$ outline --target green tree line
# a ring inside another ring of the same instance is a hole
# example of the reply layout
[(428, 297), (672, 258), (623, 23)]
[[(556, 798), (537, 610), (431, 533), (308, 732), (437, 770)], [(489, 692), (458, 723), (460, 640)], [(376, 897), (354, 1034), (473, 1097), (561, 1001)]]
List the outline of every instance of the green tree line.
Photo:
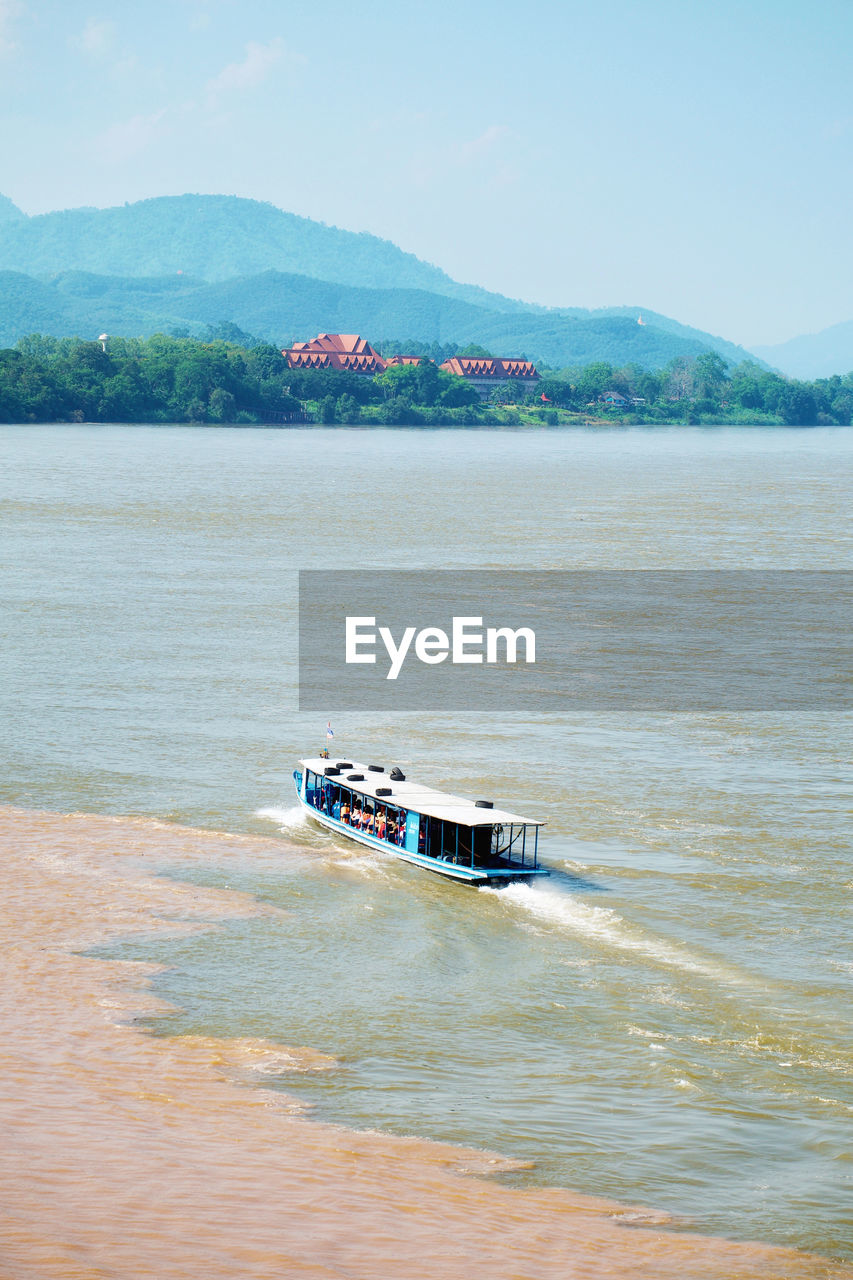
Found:
[(283, 422), (373, 422), (379, 424), (416, 423), (438, 419), (449, 423), (486, 421), (489, 410), (481, 408), (479, 396), (464, 380), (443, 372), (430, 359), (417, 366), (395, 366), (374, 379), (344, 372), (289, 369), (278, 348), (268, 344), (241, 345), (218, 338), (208, 341), (161, 335), (143, 339), (111, 338), (102, 342), (33, 335), (0, 352), (0, 422), (43, 422), (66, 421), (240, 423)]
[(791, 379), (747, 361), (731, 368), (718, 353), (708, 352), (692, 360), (676, 358), (660, 371), (648, 371), (634, 364), (619, 368), (600, 361), (580, 368), (546, 371), (538, 390), (556, 406), (574, 410), (603, 409), (602, 398), (615, 391), (626, 403), (604, 409), (607, 414), (642, 422), (725, 422), (737, 424), (767, 423), (793, 425), (849, 425), (853, 419), (853, 373), (808, 382)]
[[(394, 366), (375, 378), (323, 370), (291, 370), (276, 346), (254, 341), (234, 327), (220, 326), (207, 340), (158, 334), (148, 339), (111, 338), (101, 342), (33, 335), (0, 352), (0, 422), (169, 422), (220, 423), (307, 422), (379, 425), (486, 425), (519, 422), (552, 424), (589, 417), (639, 422), (709, 422), (849, 425), (853, 419), (853, 374), (809, 382), (795, 381), (747, 362), (731, 368), (717, 353), (706, 353), (693, 360), (678, 358), (659, 372), (598, 362), (575, 369), (545, 370), (538, 388), (501, 387), (484, 403), (469, 383), (438, 368), (438, 360), (452, 354), (489, 355), (483, 348), (424, 349), (420, 364)], [(616, 395), (616, 404), (604, 404), (604, 397)], [(385, 355), (400, 344), (385, 343)]]

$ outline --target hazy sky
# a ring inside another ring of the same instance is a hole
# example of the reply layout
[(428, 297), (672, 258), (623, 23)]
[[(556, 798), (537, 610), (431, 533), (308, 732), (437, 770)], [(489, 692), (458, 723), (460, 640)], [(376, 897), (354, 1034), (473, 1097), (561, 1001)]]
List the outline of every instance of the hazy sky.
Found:
[(776, 341), (853, 318), (853, 256), (850, 249), (853, 179), (853, 0), (529, 0), (524, 4), (462, 0), (376, 5), (315, 0), (111, 0), (0, 0), (0, 189), (29, 214), (84, 204), (101, 206), (185, 191), (248, 195), (332, 224), (383, 235), (463, 280), (547, 305), (647, 307), (746, 344)]

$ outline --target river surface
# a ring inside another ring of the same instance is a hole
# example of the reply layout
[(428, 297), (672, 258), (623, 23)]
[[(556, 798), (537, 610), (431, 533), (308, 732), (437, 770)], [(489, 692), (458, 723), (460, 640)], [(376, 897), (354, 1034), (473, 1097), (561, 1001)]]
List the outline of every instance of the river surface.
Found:
[[(109, 955), (167, 963), (155, 991), (182, 1010), (153, 1024), (161, 1035), (249, 1036), (308, 1046), (339, 1061), (337, 1069), (285, 1081), (323, 1119), (493, 1149), (531, 1164), (508, 1178), (669, 1209), (694, 1229), (853, 1258), (853, 957), (851, 953), (850, 716), (823, 708), (743, 714), (557, 713), (505, 717), (299, 713), (296, 695), (296, 571), (307, 568), (718, 569), (833, 569), (853, 567), (850, 515), (853, 433), (842, 429), (654, 429), (549, 431), (303, 430), (42, 426), (1, 428), (0, 802), (32, 809), (144, 815), (222, 831), (287, 836), (279, 865), (199, 868), (198, 882), (247, 890), (288, 913), (224, 922), (216, 932), (113, 947)], [(537, 885), (473, 891), (338, 841), (298, 816), (290, 776), (298, 756), (317, 753), (330, 717), (338, 755), (401, 765), (411, 776), (548, 818), (542, 852), (553, 876)]]

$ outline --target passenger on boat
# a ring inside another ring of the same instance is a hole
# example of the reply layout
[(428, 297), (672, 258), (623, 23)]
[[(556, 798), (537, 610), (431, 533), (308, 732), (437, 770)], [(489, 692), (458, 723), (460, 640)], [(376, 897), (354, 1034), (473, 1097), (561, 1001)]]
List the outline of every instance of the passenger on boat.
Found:
[(387, 819), (386, 838), (389, 842), (396, 843), (397, 831), (397, 825), (395, 816), (393, 814), (389, 814)]
[(350, 808), (348, 802), (344, 799), (341, 804), (340, 811), (340, 820), (345, 823), (349, 824), (350, 820)]
[(354, 801), (352, 810), (351, 825), (357, 828), (361, 828), (362, 822), (362, 813), (360, 805), (358, 802)]
[(384, 808), (380, 808), (377, 812), (376, 816), (375, 831), (377, 838), (381, 839), (385, 839), (386, 829), (386, 817)]

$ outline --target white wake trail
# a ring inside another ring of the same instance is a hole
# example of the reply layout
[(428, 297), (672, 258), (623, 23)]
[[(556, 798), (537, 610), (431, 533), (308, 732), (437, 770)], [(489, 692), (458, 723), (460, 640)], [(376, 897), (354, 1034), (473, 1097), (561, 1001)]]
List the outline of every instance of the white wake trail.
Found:
[(706, 962), (676, 943), (653, 937), (609, 908), (593, 906), (578, 898), (552, 890), (528, 885), (519, 882), (498, 888), (485, 887), (480, 891), (496, 895), (501, 903), (546, 922), (560, 926), (575, 935), (615, 950), (642, 955), (655, 962), (683, 972), (690, 972), (735, 985), (743, 985), (743, 979), (725, 966)]

